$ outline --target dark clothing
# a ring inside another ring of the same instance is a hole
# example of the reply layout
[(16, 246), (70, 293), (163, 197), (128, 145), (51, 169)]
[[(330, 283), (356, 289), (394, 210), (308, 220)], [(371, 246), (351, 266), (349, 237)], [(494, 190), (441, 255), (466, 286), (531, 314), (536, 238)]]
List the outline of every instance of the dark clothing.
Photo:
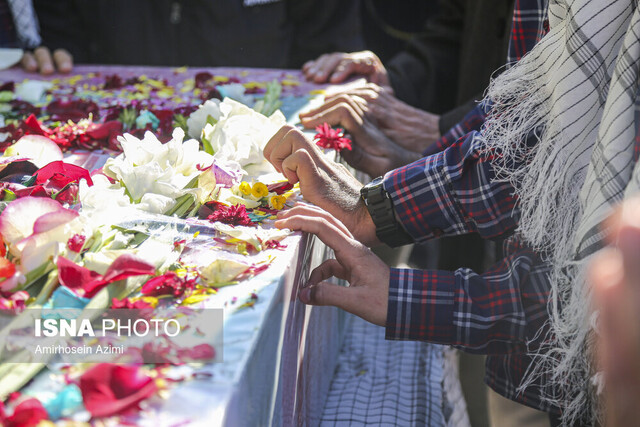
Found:
[(182, 0), (95, 0), (91, 1), (73, 0), (56, 1), (34, 0), (42, 27), (43, 43), (54, 48), (63, 47), (69, 49), (78, 63), (129, 64), (175, 66), (230, 66), (284, 68), (298, 68), (306, 61), (328, 52), (359, 50), (363, 48), (359, 17), (359, 0), (344, 1), (334, 0), (313, 1), (309, 0), (215, 0)]
[(18, 48), (18, 41), (11, 12), (7, 0), (0, 0), (0, 47), (5, 48)]
[(362, 0), (361, 12), (363, 37), (367, 49), (373, 51), (380, 58), (383, 63), (387, 63), (393, 56), (405, 49), (408, 41), (422, 34), (424, 30), (426, 20), (437, 12), (437, 2), (433, 0), (405, 0), (398, 2), (392, 2), (388, 0)]
[(442, 115), (440, 119), (440, 133), (444, 134), (463, 117), (481, 99), (493, 73), (505, 64), (507, 55), (514, 0), (440, 0), (438, 14), (427, 21), (425, 32), (422, 36), (412, 41), (404, 52), (399, 53), (385, 66), (388, 70), (392, 85), (397, 97), (407, 103), (427, 111)]

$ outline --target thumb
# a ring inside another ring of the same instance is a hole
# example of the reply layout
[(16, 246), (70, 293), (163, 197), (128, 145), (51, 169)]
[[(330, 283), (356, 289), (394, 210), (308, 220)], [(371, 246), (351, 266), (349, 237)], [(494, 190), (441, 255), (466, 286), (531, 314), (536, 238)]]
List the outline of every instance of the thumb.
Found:
[(307, 188), (313, 188), (319, 179), (319, 176), (316, 163), (310, 153), (304, 149), (298, 149), (282, 162), (282, 173), (292, 185), (299, 181), (301, 186), (301, 191), (304, 191), (302, 187)]

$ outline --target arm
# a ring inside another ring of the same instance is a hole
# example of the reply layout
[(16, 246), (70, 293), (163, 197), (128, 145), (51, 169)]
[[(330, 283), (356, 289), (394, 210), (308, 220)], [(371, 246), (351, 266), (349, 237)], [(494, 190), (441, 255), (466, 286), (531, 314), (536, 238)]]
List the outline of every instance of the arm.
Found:
[[(378, 325), (385, 326), (387, 339), (421, 340), (457, 346), (470, 352), (496, 354), (526, 351), (528, 342), (538, 337), (537, 333), (547, 318), (546, 304), (549, 292), (548, 276), (549, 268), (536, 253), (514, 241), (506, 248), (509, 255), (504, 260), (481, 276), (468, 269), (461, 269), (455, 272), (391, 269), (367, 248), (356, 240), (343, 223), (317, 207), (306, 205), (297, 205), (291, 209), (279, 213), (275, 226), (314, 233), (335, 252), (336, 259), (328, 260), (314, 269), (304, 287), (299, 290), (299, 299), (306, 304), (337, 306)], [(346, 280), (351, 286), (345, 287), (326, 281), (333, 276)]]
[[(461, 119), (454, 123), (451, 122), (453, 118), (450, 113), (446, 113), (441, 116), (440, 125), (442, 137), (430, 144), (422, 153), (423, 156), (428, 156), (437, 153), (446, 149), (470, 132), (475, 131), (479, 131), (485, 120), (488, 110), (487, 104), (484, 101), (479, 103), (466, 104), (462, 107), (466, 108), (470, 107), (465, 115)], [(457, 108), (451, 112), (457, 116), (459, 109)], [(444, 132), (443, 124), (449, 128)]]
[(394, 340), (421, 340), (455, 346), (474, 353), (494, 354), (525, 351), (528, 342), (533, 339), (547, 318), (546, 306), (549, 290), (547, 275), (550, 267), (542, 262), (538, 254), (514, 241), (507, 250), (510, 254), (501, 262), (482, 275), (467, 269), (460, 269), (454, 272), (427, 270), (391, 269), (390, 274), (388, 306), (386, 326), (386, 338)]
[(508, 183), (494, 180), (495, 176), (490, 160), (483, 152), (483, 141), (480, 134), (472, 132), (459, 140), (446, 150), (390, 172), (385, 177), (384, 187), (392, 199), (397, 219), (416, 242), (421, 242), (437, 237), (477, 232), (484, 238), (505, 238), (515, 229), (518, 219), (518, 212), (512, 186)]

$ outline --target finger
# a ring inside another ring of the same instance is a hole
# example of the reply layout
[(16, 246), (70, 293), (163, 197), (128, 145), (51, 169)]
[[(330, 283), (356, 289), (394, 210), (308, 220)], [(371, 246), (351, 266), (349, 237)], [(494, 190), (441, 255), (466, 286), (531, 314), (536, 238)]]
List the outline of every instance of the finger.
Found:
[(47, 47), (42, 46), (34, 49), (34, 54), (39, 70), (42, 75), (47, 75), (52, 74), (55, 70), (52, 59), (50, 51)]
[(318, 62), (312, 71), (314, 75), (313, 80), (317, 83), (325, 83), (328, 81), (329, 77), (340, 63), (343, 59), (344, 55), (345, 54), (340, 53), (329, 55), (321, 61)]
[(351, 166), (356, 169), (366, 173), (372, 176), (378, 176), (383, 175), (390, 170), (393, 169), (393, 165), (389, 159), (385, 157), (375, 155), (365, 150), (354, 139), (354, 143), (352, 146), (352, 150), (343, 150), (341, 153), (342, 158)]
[(379, 94), (375, 91), (371, 89), (367, 88), (360, 89), (355, 89), (342, 92), (338, 92), (334, 94), (332, 94), (326, 98), (325, 103), (333, 99), (342, 95), (357, 96), (363, 99), (368, 102), (374, 102), (379, 98)]
[[(616, 250), (612, 248), (605, 248), (595, 256), (589, 268), (589, 281), (593, 284), (596, 304), (601, 308), (606, 308), (608, 299), (622, 287), (623, 279), (622, 259), (620, 253)], [(602, 318), (601, 321), (606, 319)]]
[(315, 116), (319, 116), (325, 113), (332, 108), (342, 103), (349, 104), (359, 116), (364, 116), (364, 111), (361, 105), (351, 96), (346, 94), (341, 95), (332, 97), (320, 106), (307, 112), (299, 114), (300, 120), (312, 118)]
[(62, 73), (68, 73), (72, 71), (73, 65), (73, 59), (71, 54), (67, 50), (63, 49), (56, 49), (53, 54), (53, 59), (55, 63), (57, 70)]
[(395, 115), (395, 111), (389, 109), (376, 104), (370, 106), (369, 111), (371, 115), (381, 127), (387, 128), (391, 127), (395, 124), (398, 119)]
[(281, 170), (283, 174), (287, 179), (289, 183), (294, 184), (300, 181), (301, 191), (304, 197), (307, 188), (313, 188), (317, 184), (321, 182), (320, 176), (316, 162), (306, 149), (300, 149), (287, 156), (280, 164)]
[(319, 207), (307, 204), (296, 204), (293, 208), (283, 211), (278, 212), (277, 216), (278, 220), (289, 218), (295, 216), (319, 217), (332, 224), (350, 238), (354, 238), (352, 235), (344, 224), (330, 214)]
[(352, 60), (348, 61), (344, 61), (337, 67), (335, 71), (330, 77), (330, 83), (340, 83), (346, 80), (350, 76), (356, 74), (368, 76), (372, 73), (375, 69), (371, 63), (367, 63), (360, 60)]
[(335, 69), (328, 79), (332, 83), (340, 83), (344, 81), (347, 77), (353, 73), (355, 73), (358, 67), (354, 61), (342, 61)]
[(284, 125), (272, 136), (265, 146), (263, 150), (263, 155), (268, 161), (274, 148), (274, 147), (281, 143), (284, 138), (291, 130), (295, 129), (295, 127), (288, 125)]
[(312, 286), (316, 285), (321, 282), (329, 279), (335, 277), (345, 280), (347, 280), (348, 276), (348, 270), (343, 267), (336, 259), (331, 259), (324, 262), (319, 266), (312, 271), (309, 277), (308, 282), (306, 286)]
[(264, 157), (280, 172), (282, 172), (282, 162), (294, 152), (300, 149), (306, 149), (312, 156), (315, 160), (321, 155), (313, 142), (309, 141), (304, 134), (294, 127), (289, 125), (285, 125), (270, 139), (263, 150)]
[(23, 56), (21, 60), (21, 65), (23, 69), (29, 72), (33, 72), (37, 71), (37, 63), (35, 59), (35, 58), (31, 52), (24, 52)]
[(312, 67), (315, 63), (315, 60), (310, 60), (306, 62), (303, 64), (302, 69), (303, 73), (306, 75), (307, 73)]
[(326, 53), (321, 55), (317, 58), (314, 60), (308, 61), (309, 66), (307, 69), (308, 74), (309, 74), (308, 78), (310, 81), (314, 77), (315, 73), (322, 63), (327, 60), (328, 57), (334, 54), (330, 54)]
[(316, 235), (321, 241), (334, 250), (339, 261), (347, 261), (360, 254), (361, 245), (349, 237), (332, 224), (328, 223), (321, 218), (317, 217), (295, 216), (278, 221), (278, 227), (291, 229), (297, 231), (302, 231)]
[(303, 303), (312, 305), (331, 306), (335, 306), (343, 309), (353, 306), (352, 300), (354, 296), (355, 289), (325, 282), (321, 282), (316, 285), (305, 287), (300, 290), (299, 297)]
[(624, 358), (626, 351), (624, 343), (625, 339), (620, 336), (622, 330), (617, 312), (622, 309), (621, 301), (624, 297), (622, 257), (615, 249), (606, 249), (597, 255), (590, 268), (589, 274), (590, 282), (593, 283), (596, 305), (599, 310), (597, 329), (599, 343), (598, 352), (599, 363), (609, 376), (619, 377), (615, 368)]
[(301, 118), (301, 123), (308, 128), (312, 128), (321, 125), (325, 122), (332, 126), (340, 126), (350, 133), (356, 138), (361, 134), (361, 128), (365, 120), (361, 116), (357, 114), (353, 107), (347, 103), (340, 103), (317, 115), (310, 117)]
[(283, 164), (285, 160), (296, 152), (302, 150), (304, 151), (310, 156), (314, 163), (318, 163), (320, 154), (314, 143), (310, 141), (299, 131), (296, 129), (289, 132), (283, 139), (280, 144), (274, 146), (269, 155), (268, 159), (280, 172), (284, 173), (284, 168)]

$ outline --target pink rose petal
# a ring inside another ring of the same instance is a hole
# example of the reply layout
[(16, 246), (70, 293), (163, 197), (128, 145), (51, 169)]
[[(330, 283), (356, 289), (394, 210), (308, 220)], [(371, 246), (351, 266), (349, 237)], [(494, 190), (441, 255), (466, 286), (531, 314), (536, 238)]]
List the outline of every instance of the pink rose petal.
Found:
[(79, 216), (79, 213), (75, 211), (69, 209), (61, 208), (60, 210), (53, 212), (47, 213), (39, 217), (35, 222), (33, 226), (33, 233), (42, 233), (53, 229), (59, 226), (67, 223)]

